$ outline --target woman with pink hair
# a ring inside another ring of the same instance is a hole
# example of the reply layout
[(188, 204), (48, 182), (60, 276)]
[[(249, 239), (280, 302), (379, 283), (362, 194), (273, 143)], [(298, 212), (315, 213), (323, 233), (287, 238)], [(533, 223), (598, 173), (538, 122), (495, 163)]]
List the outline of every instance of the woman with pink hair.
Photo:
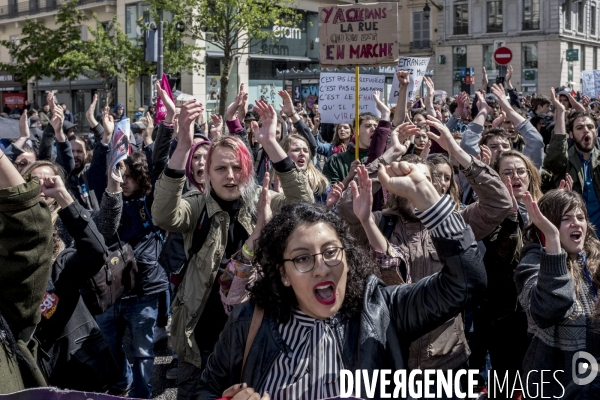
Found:
[[(234, 263), (237, 276), (248, 276), (253, 273), (251, 263), (254, 253), (255, 241), (270, 218), (272, 208), (275, 212), (285, 205), (300, 201), (314, 202), (313, 192), (309, 186), (306, 172), (297, 167), (276, 140), (277, 115), (271, 106), (259, 100), (254, 109), (261, 116), (262, 128), (255, 130), (255, 138), (272, 161), (275, 172), (280, 181), (283, 193), (268, 191), (270, 178), (267, 174), (262, 188), (255, 183), (253, 158), (241, 139), (235, 136), (225, 136), (210, 144), (205, 161), (193, 159), (200, 148), (208, 145), (201, 142), (193, 146), (192, 122), (203, 110), (202, 105), (191, 99), (182, 107), (179, 117), (179, 143), (166, 168), (156, 184), (152, 214), (156, 225), (171, 232), (181, 232), (184, 237), (187, 267), (182, 283), (172, 306), (171, 338), (174, 349), (179, 356), (178, 389), (180, 395), (193, 397), (198, 389), (199, 376), (227, 319), (219, 293), (219, 281), (228, 264)], [(191, 191), (182, 196), (181, 193), (186, 180), (186, 172), (192, 182), (204, 181), (199, 191)]]

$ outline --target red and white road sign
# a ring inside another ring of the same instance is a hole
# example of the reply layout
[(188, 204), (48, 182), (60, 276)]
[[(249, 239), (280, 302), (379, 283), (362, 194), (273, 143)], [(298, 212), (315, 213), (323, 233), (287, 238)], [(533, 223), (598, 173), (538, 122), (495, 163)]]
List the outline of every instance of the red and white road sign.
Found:
[(512, 59), (512, 52), (509, 48), (505, 47), (500, 47), (494, 51), (494, 60), (497, 64), (501, 65), (505, 65), (510, 63)]

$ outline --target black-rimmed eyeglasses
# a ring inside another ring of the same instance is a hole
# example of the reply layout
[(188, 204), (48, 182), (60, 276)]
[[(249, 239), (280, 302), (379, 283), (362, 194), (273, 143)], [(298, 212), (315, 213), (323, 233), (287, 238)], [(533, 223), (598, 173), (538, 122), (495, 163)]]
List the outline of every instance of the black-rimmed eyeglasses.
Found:
[(302, 273), (306, 273), (312, 271), (315, 265), (316, 256), (321, 255), (325, 264), (330, 267), (334, 267), (340, 264), (342, 260), (343, 256), (343, 252), (347, 248), (339, 247), (334, 247), (328, 249), (321, 253), (311, 254), (306, 254), (300, 255), (291, 259), (284, 259), (283, 262), (291, 261), (294, 265), (297, 270)]

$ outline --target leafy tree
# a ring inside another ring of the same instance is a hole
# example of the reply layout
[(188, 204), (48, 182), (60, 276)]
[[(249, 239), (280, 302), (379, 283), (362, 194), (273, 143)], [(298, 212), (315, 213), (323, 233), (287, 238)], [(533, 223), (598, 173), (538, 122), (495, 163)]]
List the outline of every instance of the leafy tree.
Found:
[(219, 114), (224, 115), (227, 104), (228, 86), (235, 59), (244, 54), (249, 54), (251, 40), (274, 39), (276, 34), (265, 29), (275, 23), (280, 26), (295, 26), (302, 16), (292, 9), (296, 0), (281, 0), (276, 3), (266, 0), (148, 0), (154, 9), (161, 9), (171, 12), (176, 20), (185, 23), (187, 37), (192, 40), (204, 40), (222, 50), (224, 54), (223, 63), (223, 70), (221, 74), (221, 93), (219, 105)]

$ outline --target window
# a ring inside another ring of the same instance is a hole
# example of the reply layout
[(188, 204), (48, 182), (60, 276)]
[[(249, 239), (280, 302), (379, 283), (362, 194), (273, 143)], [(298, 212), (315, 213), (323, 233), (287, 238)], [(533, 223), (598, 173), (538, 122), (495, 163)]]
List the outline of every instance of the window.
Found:
[(487, 45), (483, 45), (483, 65), (486, 69), (486, 71), (493, 70), (497, 69), (496, 68), (496, 64), (494, 60), (493, 61), (494, 46), (493, 44), (489, 44)]
[(453, 46), (453, 70), (454, 74), (453, 85), (453, 94), (456, 95), (461, 92), (461, 79), (462, 81), (461, 73), (461, 69), (467, 67), (467, 46)]
[(592, 49), (593, 53), (593, 68), (594, 70), (598, 69), (598, 48), (594, 48)]
[(499, 32), (503, 31), (502, 1), (495, 0), (493, 1), (488, 1), (487, 6), (487, 33)]
[(414, 12), (413, 15), (413, 40), (411, 43), (411, 49), (428, 49), (431, 47), (430, 40), (430, 22), (429, 18), (425, 18), (424, 12)]
[[(149, 6), (145, 3), (135, 3), (131, 4), (127, 4), (125, 7), (125, 32), (129, 38), (134, 40), (139, 38), (143, 36), (143, 28), (138, 27), (138, 22), (146, 22), (150, 19), (148, 14)], [(165, 15), (164, 19), (167, 20), (167, 16)]]
[(522, 30), (536, 30), (540, 29), (540, 0), (523, 0), (523, 23)]
[(585, 17), (584, 10), (584, 5), (585, 5), (583, 1), (579, 1), (576, 6), (577, 8), (577, 30), (580, 34), (584, 32), (585, 22), (584, 15)]
[(563, 6), (564, 29), (569, 30), (573, 29), (572, 28), (572, 7), (571, 0), (566, 0)]
[(523, 92), (537, 92), (538, 64), (538, 48), (537, 43), (522, 43), (522, 86)]
[(580, 50), (580, 67), (581, 71), (583, 71), (587, 68), (585, 68), (586, 62), (586, 55), (585, 46), (581, 45)]
[(453, 32), (455, 35), (468, 34), (469, 32), (469, 27), (468, 4), (459, 4), (454, 6), (454, 28)]
[[(11, 35), (9, 38), (10, 42), (14, 43), (18, 45), (19, 43), (19, 39), (20, 39), (19, 35)], [(10, 63), (14, 63), (15, 61), (11, 53), (10, 59)]]
[(595, 3), (592, 3), (590, 7), (590, 34), (592, 35), (596, 35), (596, 31), (597, 13), (597, 8)]

